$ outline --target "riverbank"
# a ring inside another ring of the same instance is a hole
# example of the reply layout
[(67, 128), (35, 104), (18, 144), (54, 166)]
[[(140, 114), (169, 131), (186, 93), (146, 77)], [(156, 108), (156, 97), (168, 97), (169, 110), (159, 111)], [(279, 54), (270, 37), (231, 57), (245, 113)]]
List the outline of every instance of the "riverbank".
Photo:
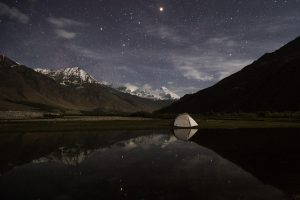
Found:
[[(60, 131), (64, 132), (73, 131), (90, 131), (113, 130), (140, 130), (163, 129), (172, 129), (173, 119), (156, 119), (136, 117), (98, 117), (88, 116), (82, 117), (73, 117), (53, 119), (37, 119), (15, 120), (0, 120), (0, 133), (17, 132), (52, 132)], [(200, 129), (230, 129), (253, 128), (300, 128), (300, 121), (288, 118), (272, 119), (268, 118), (262, 119), (237, 119), (239, 118), (231, 119), (196, 119)]]

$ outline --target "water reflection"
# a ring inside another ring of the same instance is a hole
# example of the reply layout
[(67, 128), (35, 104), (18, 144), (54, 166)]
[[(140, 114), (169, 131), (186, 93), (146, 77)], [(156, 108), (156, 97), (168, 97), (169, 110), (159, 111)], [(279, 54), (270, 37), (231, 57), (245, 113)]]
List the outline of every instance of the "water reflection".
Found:
[(85, 160), (94, 150), (81, 148), (80, 146), (76, 146), (74, 147), (62, 147), (58, 148), (58, 150), (51, 153), (47, 155), (40, 158), (36, 159), (31, 162), (35, 163), (39, 163), (56, 162), (60, 162), (66, 165), (71, 165), (75, 166), (79, 164)]
[(278, 129), (257, 129), (209, 130), (201, 130), (201, 134), (196, 134), (191, 140), (199, 145), (204, 146), (218, 153), (218, 154), (236, 164), (262, 181), (267, 184), (270, 184), (282, 190), (294, 199), (300, 199), (300, 147), (299, 143), (300, 139), (300, 129)]
[[(184, 199), (283, 199), (284, 195), (280, 190), (265, 184), (238, 166), (220, 156), (211, 150), (192, 142), (183, 142), (167, 132), (147, 132), (140, 135), (127, 133), (127, 138), (120, 137), (119, 133), (109, 133), (112, 135), (94, 135), (93, 145), (98, 142), (100, 146), (90, 146), (85, 144), (70, 146), (58, 147), (26, 164), (15, 167), (1, 176), (0, 181), (0, 199)], [(81, 141), (85, 141), (87, 136), (82, 136)], [(35, 140), (37, 146), (42, 140)]]
[(197, 129), (174, 129), (174, 133), (175, 137), (179, 139), (180, 140), (187, 141), (193, 137), (196, 133), (199, 130)]

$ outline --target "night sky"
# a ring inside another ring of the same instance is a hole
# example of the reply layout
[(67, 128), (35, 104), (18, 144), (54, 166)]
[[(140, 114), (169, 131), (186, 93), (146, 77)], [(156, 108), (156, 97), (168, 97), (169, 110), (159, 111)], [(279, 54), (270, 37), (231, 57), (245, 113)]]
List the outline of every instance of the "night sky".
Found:
[(181, 95), (197, 91), (211, 85), (255, 60), (266, 52), (271, 52), (300, 35), (300, 0), (172, 0), (48, 0), (12, 0), (6, 1), (0, 0), (0, 52), (17, 61), (30, 67), (58, 68), (78, 66), (86, 70), (98, 79), (117, 84), (123, 84), (128, 83), (142, 87), (159, 88), (163, 85)]

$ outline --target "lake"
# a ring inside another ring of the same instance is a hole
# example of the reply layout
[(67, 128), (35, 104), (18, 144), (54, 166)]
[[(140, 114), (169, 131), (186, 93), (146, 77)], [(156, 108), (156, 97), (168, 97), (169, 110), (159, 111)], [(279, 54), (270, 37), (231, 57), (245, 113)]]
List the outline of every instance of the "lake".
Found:
[(5, 133), (0, 134), (0, 199), (95, 199), (252, 199), (300, 199), (300, 128), (284, 129), (210, 129), (184, 133), (182, 132), (174, 134), (173, 130), (152, 130), (96, 131)]

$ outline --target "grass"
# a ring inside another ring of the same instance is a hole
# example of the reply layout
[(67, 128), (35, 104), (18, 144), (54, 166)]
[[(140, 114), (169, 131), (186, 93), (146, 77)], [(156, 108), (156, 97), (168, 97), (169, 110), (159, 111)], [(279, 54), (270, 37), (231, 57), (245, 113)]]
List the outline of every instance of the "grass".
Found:
[(202, 127), (205, 129), (229, 129), (248, 128), (300, 128), (300, 123), (299, 121), (285, 120), (276, 120), (270, 119), (258, 120), (254, 120), (234, 119), (209, 119), (205, 120), (197, 120), (198, 124), (199, 123), (200, 127)]
[[(0, 121), (0, 133), (4, 133), (17, 132), (21, 133), (28, 132), (63, 132), (82, 131), (89, 132), (87, 131), (115, 130), (140, 130), (163, 129), (171, 129), (173, 128), (172, 124), (173, 120), (169, 119), (138, 120), (107, 120), (99, 121), (95, 120), (91, 121), (83, 120), (78, 120), (74, 119), (74, 120), (63, 121), (59, 120), (30, 120), (26, 121), (22, 120), (6, 121)], [(292, 120), (288, 118), (275, 118), (277, 119), (270, 118), (256, 119), (226, 118), (224, 119), (209, 118), (205, 119), (196, 119), (201, 129), (230, 129), (253, 128), (300, 128), (300, 121), (296, 120)]]

